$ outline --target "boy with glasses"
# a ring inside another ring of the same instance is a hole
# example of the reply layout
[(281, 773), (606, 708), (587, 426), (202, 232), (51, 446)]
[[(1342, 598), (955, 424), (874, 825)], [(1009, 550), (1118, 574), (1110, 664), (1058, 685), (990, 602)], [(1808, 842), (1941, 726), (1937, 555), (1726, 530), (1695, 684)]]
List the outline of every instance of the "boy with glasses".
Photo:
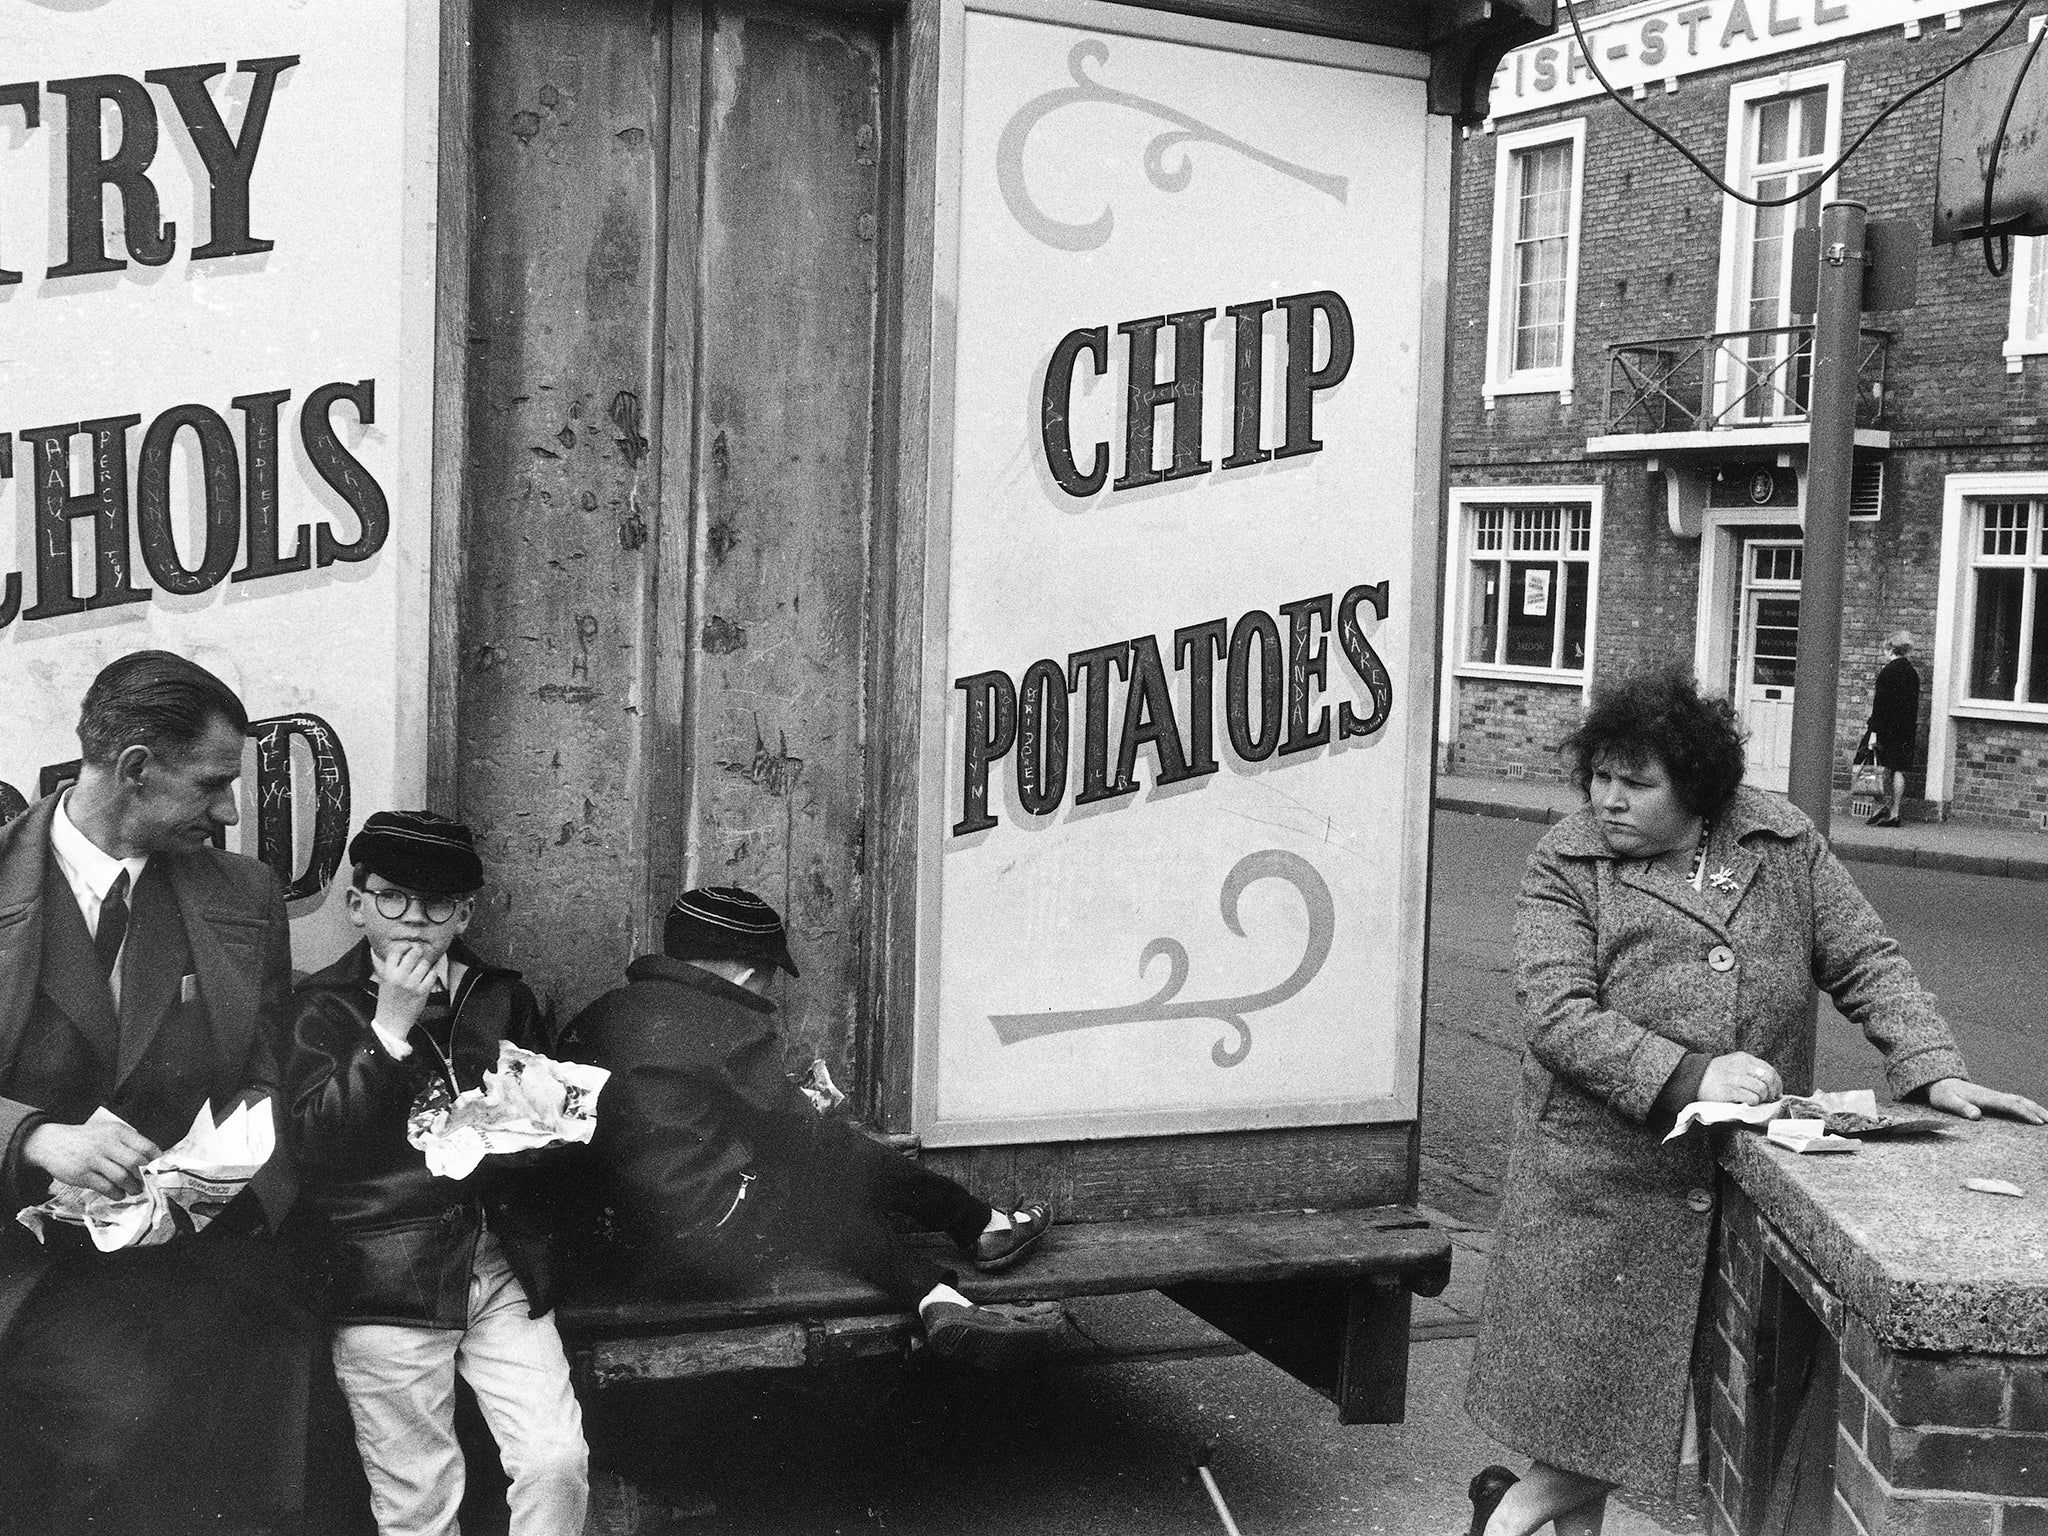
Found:
[(464, 1180), (435, 1176), (407, 1138), (408, 1118), (431, 1099), (475, 1088), (498, 1063), (500, 1040), (543, 1053), (549, 1046), (538, 1005), (516, 972), (489, 965), (461, 942), (483, 874), (468, 827), (421, 810), (374, 814), (351, 843), (347, 918), (365, 937), (351, 952), (298, 987), (290, 1089), (305, 1182), (331, 1286), (334, 1367), (349, 1405), (381, 1536), (454, 1533), (465, 1477), (452, 1419), (457, 1370), (474, 1390), (510, 1478), (511, 1536), (552, 1536), (581, 1530), (587, 1502), (587, 1451), (565, 1356), (552, 1315), (555, 1274), (526, 1159), (490, 1159)]

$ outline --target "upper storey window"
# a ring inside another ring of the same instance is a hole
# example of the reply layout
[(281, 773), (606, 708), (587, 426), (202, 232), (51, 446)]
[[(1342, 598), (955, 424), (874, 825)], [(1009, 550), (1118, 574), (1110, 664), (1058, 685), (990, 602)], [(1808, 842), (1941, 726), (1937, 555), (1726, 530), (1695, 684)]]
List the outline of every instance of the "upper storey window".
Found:
[(2003, 350), (2009, 372), (2020, 372), (2025, 356), (2048, 352), (2048, 237), (2016, 238), (2011, 242), (2011, 292), (2008, 331)]
[(1497, 145), (1487, 367), (1483, 390), (1488, 406), (1499, 394), (1556, 392), (1568, 401), (1572, 390), (1572, 354), (1584, 141), (1583, 119), (1501, 135)]
[(1727, 180), (1752, 197), (1769, 200), (1806, 192), (1797, 202), (1763, 209), (1727, 199), (1722, 246), (1719, 330), (1731, 334), (1716, 351), (1716, 380), (1723, 410), (1729, 419), (1764, 422), (1804, 416), (1812, 378), (1810, 332), (1791, 329), (1799, 319), (1790, 307), (1794, 235), (1799, 228), (1817, 228), (1825, 192), (1819, 177), (1837, 154), (1843, 66), (1837, 63), (1742, 84), (1731, 89)]

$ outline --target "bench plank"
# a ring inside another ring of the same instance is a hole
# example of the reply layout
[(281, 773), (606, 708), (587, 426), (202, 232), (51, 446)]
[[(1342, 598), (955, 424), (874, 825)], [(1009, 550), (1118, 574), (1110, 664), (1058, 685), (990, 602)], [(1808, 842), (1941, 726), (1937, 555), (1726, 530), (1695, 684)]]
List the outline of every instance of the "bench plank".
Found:
[[(1435, 1295), (1449, 1279), (1449, 1240), (1417, 1213), (1402, 1206), (1345, 1211), (1240, 1213), (1194, 1219), (1106, 1222), (1057, 1227), (1034, 1257), (1005, 1275), (983, 1276), (963, 1268), (960, 1287), (978, 1302), (1018, 1302), (1174, 1288), (1204, 1283), (1269, 1284), (1306, 1280), (1396, 1279), (1420, 1294)], [(558, 1310), (562, 1330), (572, 1338), (736, 1328), (749, 1324), (894, 1312), (895, 1307), (880, 1291), (847, 1275), (801, 1268), (777, 1276), (759, 1291), (714, 1298), (651, 1298), (585, 1288)], [(929, 1238), (935, 1256), (952, 1255), (944, 1238)]]

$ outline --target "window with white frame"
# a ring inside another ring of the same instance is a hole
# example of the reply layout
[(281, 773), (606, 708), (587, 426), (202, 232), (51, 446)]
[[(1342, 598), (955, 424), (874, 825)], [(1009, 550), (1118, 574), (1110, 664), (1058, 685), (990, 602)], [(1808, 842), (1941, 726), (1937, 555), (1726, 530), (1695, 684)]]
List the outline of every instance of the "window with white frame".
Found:
[(1967, 658), (1963, 692), (1967, 699), (1989, 703), (2048, 704), (2048, 595), (2042, 588), (2048, 577), (2048, 554), (2043, 548), (2048, 498), (1973, 499), (1967, 531), (1970, 569), (1966, 578)]
[(1593, 509), (1589, 503), (1473, 503), (1466, 508), (1465, 527), (1462, 664), (1579, 673), (1585, 673), (1594, 546)]
[(2003, 350), (2009, 371), (2020, 372), (2025, 356), (2048, 352), (2048, 237), (2016, 238), (2011, 242), (2011, 292), (2008, 331)]
[(1494, 227), (1487, 367), (1483, 390), (1488, 403), (1498, 394), (1557, 392), (1568, 398), (1572, 389), (1572, 357), (1585, 123), (1583, 119), (1500, 135), (1496, 148)]
[(1737, 85), (1730, 92), (1727, 180), (1749, 196), (1767, 200), (1808, 192), (1795, 203), (1761, 209), (1727, 199), (1724, 223), (1720, 291), (1721, 331), (1735, 334), (1719, 347), (1715, 359), (1722, 411), (1732, 420), (1769, 421), (1803, 416), (1807, 408), (1811, 374), (1810, 331), (1792, 332), (1791, 286), (1794, 234), (1799, 228), (1817, 228), (1825, 194), (1819, 175), (1837, 154), (1844, 69), (1838, 62)]

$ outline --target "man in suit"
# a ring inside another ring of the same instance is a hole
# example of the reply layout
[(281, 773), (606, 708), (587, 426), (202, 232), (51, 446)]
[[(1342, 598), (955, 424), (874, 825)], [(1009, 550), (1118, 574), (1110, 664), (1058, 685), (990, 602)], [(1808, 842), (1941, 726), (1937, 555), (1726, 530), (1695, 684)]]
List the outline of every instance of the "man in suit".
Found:
[(248, 715), (234, 693), (205, 669), (170, 653), (143, 650), (111, 662), (87, 690), (78, 727), (83, 758), (78, 782), (0, 828), (0, 1325), (0, 1530), (44, 1533), (246, 1529), (291, 1519), (302, 1496), (305, 1400), (312, 1338), (295, 1275), (273, 1235), (296, 1190), (286, 1146), (205, 1232), (101, 1254), (79, 1227), (50, 1222), (46, 1244), (9, 1217), (47, 1198), (53, 1180), (114, 1197), (141, 1191), (143, 1165), (183, 1137), (204, 1103), (221, 1115), (237, 1101), (277, 1095), (276, 1033), (290, 1016), (288, 923), (278, 882), (262, 864), (213, 849), (216, 832), (232, 824)]

